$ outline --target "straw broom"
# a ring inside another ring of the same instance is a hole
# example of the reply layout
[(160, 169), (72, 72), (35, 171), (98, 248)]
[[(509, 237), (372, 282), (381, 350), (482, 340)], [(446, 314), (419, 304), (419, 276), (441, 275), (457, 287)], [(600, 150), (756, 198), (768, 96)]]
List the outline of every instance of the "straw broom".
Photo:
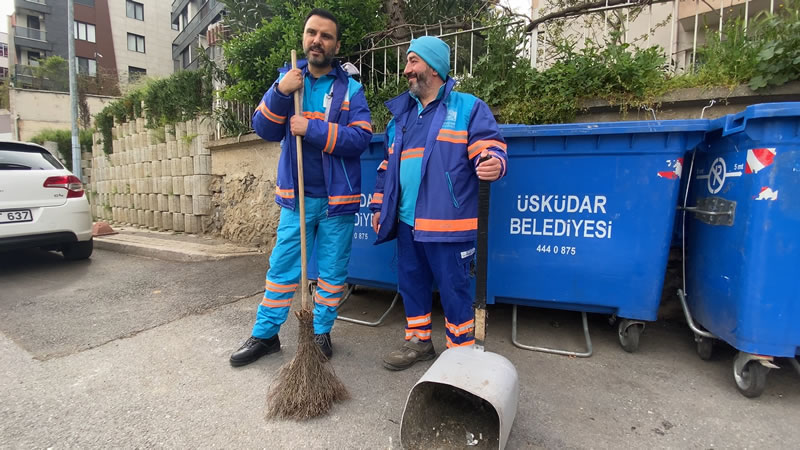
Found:
[[(298, 176), (298, 201), (300, 221), (301, 247), (301, 310), (294, 312), (299, 320), (299, 339), (296, 355), (291, 361), (280, 368), (276, 379), (270, 388), (267, 398), (268, 407), (267, 418), (284, 418), (302, 420), (325, 414), (331, 409), (334, 403), (350, 398), (347, 389), (334, 373), (326, 358), (314, 341), (313, 336), (313, 314), (309, 300), (307, 272), (307, 253), (302, 148), (302, 136), (296, 136)], [(294, 92), (294, 107), (296, 116), (301, 114), (299, 90)], [(296, 51), (292, 50), (291, 56), (293, 69), (297, 67)]]

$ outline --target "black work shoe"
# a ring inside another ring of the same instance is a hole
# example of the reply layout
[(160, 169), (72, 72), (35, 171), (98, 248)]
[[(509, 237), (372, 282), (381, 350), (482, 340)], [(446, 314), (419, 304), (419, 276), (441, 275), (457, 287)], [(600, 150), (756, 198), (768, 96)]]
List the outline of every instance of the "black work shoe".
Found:
[(321, 334), (314, 334), (314, 340), (316, 344), (328, 360), (332, 357), (332, 343), (330, 333), (325, 333)]
[(277, 334), (274, 337), (266, 339), (257, 338), (252, 336), (235, 352), (230, 357), (230, 364), (235, 367), (243, 366), (251, 363), (266, 355), (280, 351), (280, 342)]

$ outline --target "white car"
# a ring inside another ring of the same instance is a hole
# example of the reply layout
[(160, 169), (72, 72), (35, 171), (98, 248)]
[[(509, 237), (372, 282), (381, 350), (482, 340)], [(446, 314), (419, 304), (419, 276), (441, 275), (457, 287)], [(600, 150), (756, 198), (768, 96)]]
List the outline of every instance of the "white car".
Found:
[(69, 171), (45, 148), (35, 144), (16, 141), (0, 141), (0, 252), (17, 249), (39, 247), (44, 249), (61, 251), (66, 260), (88, 259), (93, 252), (92, 219), (89, 203), (80, 180)]

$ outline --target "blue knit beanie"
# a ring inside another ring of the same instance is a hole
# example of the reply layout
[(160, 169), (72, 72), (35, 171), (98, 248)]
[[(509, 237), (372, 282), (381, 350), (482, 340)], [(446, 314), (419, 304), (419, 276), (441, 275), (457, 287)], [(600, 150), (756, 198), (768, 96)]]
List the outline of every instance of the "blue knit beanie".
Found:
[(430, 36), (423, 36), (412, 40), (407, 53), (415, 52), (421, 58), (439, 75), (442, 80), (446, 80), (450, 69), (450, 48), (444, 41), (436, 37)]

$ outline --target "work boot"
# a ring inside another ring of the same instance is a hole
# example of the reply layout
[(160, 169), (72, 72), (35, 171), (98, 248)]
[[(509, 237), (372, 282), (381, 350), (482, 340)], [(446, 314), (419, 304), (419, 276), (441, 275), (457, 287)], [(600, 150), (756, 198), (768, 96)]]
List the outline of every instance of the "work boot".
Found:
[(325, 333), (321, 334), (314, 334), (314, 341), (328, 360), (332, 357), (332, 343), (330, 333)]
[(276, 335), (267, 339), (257, 338), (252, 336), (235, 352), (230, 357), (230, 364), (235, 367), (243, 366), (251, 363), (266, 355), (280, 351), (280, 342), (278, 336)]
[(418, 361), (424, 361), (433, 359), (436, 355), (433, 345), (431, 341), (421, 341), (414, 336), (411, 340), (407, 341), (397, 350), (393, 351), (383, 358), (383, 363), (384, 367), (390, 370), (403, 370), (408, 368)]

